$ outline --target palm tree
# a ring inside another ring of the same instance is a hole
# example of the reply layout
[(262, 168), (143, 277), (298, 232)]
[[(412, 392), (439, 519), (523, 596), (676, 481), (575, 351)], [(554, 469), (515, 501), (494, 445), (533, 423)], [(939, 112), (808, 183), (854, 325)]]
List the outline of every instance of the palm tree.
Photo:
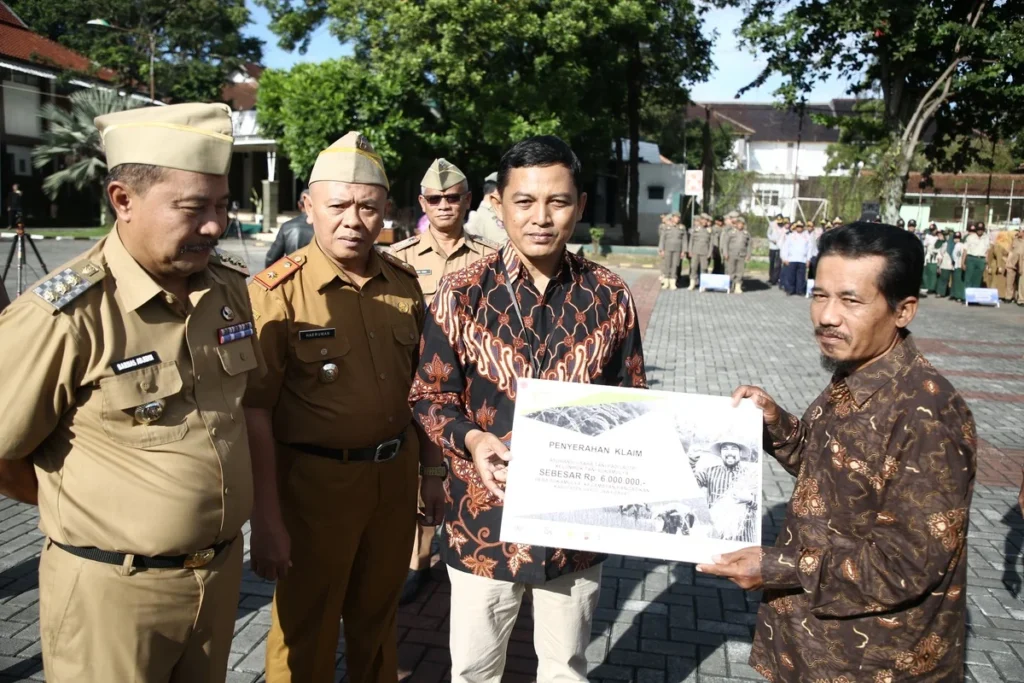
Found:
[(101, 137), (93, 121), (98, 116), (139, 106), (139, 101), (112, 90), (97, 87), (77, 91), (70, 96), (71, 109), (65, 109), (52, 103), (43, 104), (39, 114), (47, 123), (42, 142), (33, 149), (34, 166), (39, 169), (56, 162), (59, 168), (44, 179), (43, 191), (53, 200), (66, 185), (78, 190), (91, 189), (99, 196), (102, 225), (108, 224), (107, 204), (103, 195), (102, 181), (107, 170)]

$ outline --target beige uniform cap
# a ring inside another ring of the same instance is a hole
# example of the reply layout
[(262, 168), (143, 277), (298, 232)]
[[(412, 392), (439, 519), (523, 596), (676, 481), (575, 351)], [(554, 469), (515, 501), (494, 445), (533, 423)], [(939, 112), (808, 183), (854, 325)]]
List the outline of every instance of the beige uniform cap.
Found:
[(466, 180), (466, 176), (455, 165), (440, 157), (433, 162), (422, 179), (420, 184), (422, 188), (439, 191), (444, 191)]
[(309, 184), (322, 181), (329, 181), (362, 184), (378, 185), (390, 190), (389, 183), (381, 157), (377, 154), (369, 141), (359, 132), (351, 131), (319, 153), (310, 175)]
[(740, 213), (739, 212), (734, 210), (735, 211), (730, 211), (726, 216), (727, 218), (734, 219), (740, 217)]
[(109, 170), (128, 162), (215, 175), (226, 175), (230, 167), (233, 142), (230, 108), (225, 104), (186, 103), (159, 107), (147, 107), (112, 113), (96, 117), (94, 122), (101, 135)]
[(483, 180), (486, 182), (492, 182), (497, 183), (498, 181), (498, 172), (494, 172), (490, 174)]

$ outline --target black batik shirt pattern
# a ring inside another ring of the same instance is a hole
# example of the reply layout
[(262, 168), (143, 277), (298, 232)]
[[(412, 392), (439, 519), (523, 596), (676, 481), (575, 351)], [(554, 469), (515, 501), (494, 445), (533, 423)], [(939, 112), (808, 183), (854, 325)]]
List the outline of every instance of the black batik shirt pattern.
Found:
[[(444, 278), (432, 303), (421, 342), (420, 365), (409, 396), (416, 419), (449, 460), (453, 475), (446, 481), (447, 505), (444, 529), (443, 555), (448, 566), (488, 578), (538, 584), (598, 564), (605, 556), (587, 552), (499, 542), (502, 505), (482, 484), (465, 445), (466, 434), (477, 428), (510, 442), (517, 378), (535, 376), (531, 358), (539, 362), (539, 378), (558, 381), (647, 388), (636, 309), (630, 291), (619, 276), (566, 250), (559, 271), (541, 295), (510, 244), (502, 250)], [(505, 279), (518, 299), (522, 320), (514, 308)]]

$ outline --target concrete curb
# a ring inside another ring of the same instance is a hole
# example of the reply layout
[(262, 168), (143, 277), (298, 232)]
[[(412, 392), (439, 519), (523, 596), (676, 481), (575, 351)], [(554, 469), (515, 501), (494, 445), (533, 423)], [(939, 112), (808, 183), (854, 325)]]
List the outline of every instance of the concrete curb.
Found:
[[(93, 241), (101, 239), (101, 237), (83, 237), (61, 236), (49, 236), (29, 233), (29, 237), (33, 240), (75, 241)], [(0, 232), (0, 238), (14, 238), (17, 233), (13, 232)]]

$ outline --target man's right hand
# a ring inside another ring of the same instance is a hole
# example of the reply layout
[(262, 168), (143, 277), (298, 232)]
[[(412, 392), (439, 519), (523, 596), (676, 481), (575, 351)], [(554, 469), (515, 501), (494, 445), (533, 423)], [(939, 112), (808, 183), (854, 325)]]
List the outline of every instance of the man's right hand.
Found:
[(753, 401), (756, 406), (762, 410), (765, 424), (770, 425), (774, 425), (778, 423), (781, 417), (781, 410), (774, 400), (762, 389), (758, 387), (747, 385), (742, 385), (735, 390), (732, 395), (732, 403), (733, 407), (738, 407), (741, 400), (745, 398)]
[(466, 448), (470, 453), (478, 473), (484, 485), (490, 493), (500, 500), (504, 499), (504, 492), (503, 487), (507, 477), (507, 464), (511, 457), (509, 450), (495, 435), (481, 430), (471, 430), (466, 437)]
[(279, 514), (260, 515), (256, 513), (252, 519), (251, 546), (250, 553), (252, 571), (265, 580), (275, 581), (286, 576), (292, 564), (290, 558), (290, 536)]

